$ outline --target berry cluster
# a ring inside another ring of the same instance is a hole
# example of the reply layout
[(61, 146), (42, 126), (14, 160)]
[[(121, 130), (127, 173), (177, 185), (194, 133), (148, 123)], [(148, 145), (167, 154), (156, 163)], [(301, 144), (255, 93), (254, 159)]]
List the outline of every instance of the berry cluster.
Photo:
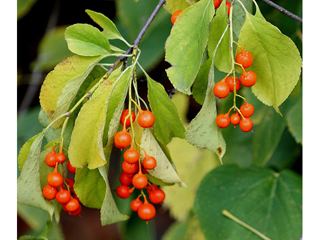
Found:
[[(139, 217), (143, 220), (148, 221), (154, 218), (156, 214), (156, 210), (153, 204), (161, 204), (165, 198), (165, 193), (157, 186), (150, 183), (147, 176), (148, 170), (152, 170), (156, 167), (157, 163), (156, 159), (148, 154), (144, 151), (144, 156), (142, 160), (138, 150), (134, 148), (134, 142), (130, 134), (127, 129), (136, 118), (135, 113), (125, 109), (122, 113), (120, 121), (123, 126), (123, 130), (116, 133), (114, 137), (114, 146), (120, 149), (126, 149), (123, 154), (124, 161), (122, 163), (122, 171), (119, 178), (121, 185), (117, 187), (116, 192), (117, 196), (124, 199), (129, 198), (135, 189), (140, 191), (140, 195), (130, 203), (130, 207), (133, 211), (137, 212)], [(137, 121), (140, 127), (145, 128), (151, 128), (155, 121), (154, 115), (149, 110), (140, 110), (138, 114)], [(148, 193), (148, 196), (151, 203), (149, 203), (144, 190)], [(140, 199), (143, 195), (144, 201)]]
[[(171, 17), (171, 22), (174, 26), (174, 24), (177, 18), (182, 12), (182, 10), (177, 10), (175, 11), (174, 11)], [(221, 6), (222, 0), (213, 0), (214, 7), (215, 9), (219, 8), (220, 4)], [(231, 3), (228, 1), (226, 1), (227, 10), (228, 16), (230, 13)]]
[[(214, 95), (219, 98), (226, 98), (231, 91), (236, 96), (243, 98), (245, 102), (241, 105), (240, 109), (234, 104), (226, 114), (221, 114), (217, 115), (216, 120), (217, 126), (221, 128), (225, 128), (229, 126), (230, 122), (235, 126), (239, 124), (240, 128), (243, 132), (247, 132), (251, 131), (253, 127), (253, 123), (250, 118), (254, 112), (254, 106), (246, 101), (245, 98), (237, 94), (237, 92), (242, 86), (249, 87), (253, 86), (256, 82), (256, 76), (255, 72), (250, 70), (246, 72), (246, 68), (249, 68), (253, 62), (253, 58), (252, 54), (248, 51), (242, 50), (236, 56), (235, 60), (237, 65), (241, 66), (242, 73), (239, 79), (235, 76), (228, 76), (216, 83), (213, 89)], [(230, 117), (229, 114), (232, 109), (235, 111)]]
[[(58, 170), (58, 165), (62, 164), (66, 161), (66, 157), (62, 151), (56, 154), (55, 147), (53, 147), (51, 152), (48, 153), (45, 157), (45, 163), (50, 167), (54, 167), (54, 170), (47, 175), (47, 185), (43, 186), (42, 192), (45, 199), (50, 200), (55, 200), (62, 205), (63, 209), (70, 215), (76, 216), (80, 215), (81, 211), (81, 206), (78, 198), (75, 193), (73, 188), (74, 182), (73, 178), (63, 178), (62, 174)], [(70, 174), (75, 174), (76, 170), (70, 163), (71, 162), (67, 161), (67, 168)]]

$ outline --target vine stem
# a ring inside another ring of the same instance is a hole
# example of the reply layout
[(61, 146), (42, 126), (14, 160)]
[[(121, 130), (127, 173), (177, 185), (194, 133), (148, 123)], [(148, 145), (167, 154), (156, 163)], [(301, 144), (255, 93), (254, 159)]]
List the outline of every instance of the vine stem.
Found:
[(265, 240), (271, 240), (271, 239), (260, 232), (256, 229), (251, 226), (238, 218), (232, 214), (232, 213), (227, 210), (224, 209), (222, 212), (223, 215), (228, 218), (245, 228), (252, 232), (262, 239)]

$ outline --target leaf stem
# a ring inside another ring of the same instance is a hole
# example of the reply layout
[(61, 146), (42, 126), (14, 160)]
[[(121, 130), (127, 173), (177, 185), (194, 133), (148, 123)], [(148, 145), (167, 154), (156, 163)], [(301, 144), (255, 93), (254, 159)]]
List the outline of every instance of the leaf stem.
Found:
[(272, 239), (268, 237), (263, 234), (256, 229), (251, 226), (238, 218), (232, 214), (232, 213), (227, 210), (224, 209), (222, 212), (223, 215), (228, 218), (245, 228), (252, 232), (262, 239), (265, 240), (270, 240)]

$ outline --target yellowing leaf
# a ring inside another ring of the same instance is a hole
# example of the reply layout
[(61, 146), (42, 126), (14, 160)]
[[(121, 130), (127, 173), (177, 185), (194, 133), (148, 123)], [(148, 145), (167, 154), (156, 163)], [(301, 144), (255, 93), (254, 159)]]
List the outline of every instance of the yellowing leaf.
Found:
[(174, 12), (177, 10), (183, 10), (189, 6), (190, 4), (185, 0), (166, 0), (166, 2), (164, 6), (164, 7), (168, 12), (172, 14)]
[(279, 111), (278, 107), (285, 101), (298, 82), (301, 70), (301, 59), (299, 51), (291, 39), (280, 32), (280, 30), (259, 16), (254, 16), (248, 13), (247, 12), (245, 22), (240, 33), (237, 52), (239, 52), (241, 48), (243, 48), (252, 52), (254, 59), (251, 69), (257, 74), (257, 81), (252, 90), (260, 101), (269, 106), (273, 106), (275, 110)]
[(190, 89), (196, 77), (200, 67), (205, 49), (207, 45), (209, 30), (209, 25), (214, 13), (214, 9), (212, 0), (201, 0), (185, 9), (177, 19), (176, 23), (174, 24), (165, 46), (166, 52), (165, 60), (171, 64), (170, 68), (166, 70), (169, 78), (171, 82), (177, 90), (187, 94), (191, 94)]
[(81, 85), (93, 68), (95, 64), (101, 60), (101, 57), (83, 57), (74, 55), (66, 59), (62, 62), (57, 65), (54, 70), (47, 75), (41, 88), (40, 97), (40, 103), (42, 108), (49, 117), (51, 119), (53, 119), (66, 112), (67, 112)]

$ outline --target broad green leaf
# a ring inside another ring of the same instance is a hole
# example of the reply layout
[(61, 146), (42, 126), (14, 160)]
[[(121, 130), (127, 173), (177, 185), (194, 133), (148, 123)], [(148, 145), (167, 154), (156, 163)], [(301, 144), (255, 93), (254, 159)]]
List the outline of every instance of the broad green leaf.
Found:
[(117, 71), (110, 75), (110, 77), (103, 82), (94, 93), (91, 99), (86, 102), (81, 109), (76, 120), (73, 132), (72, 133), (71, 140), (68, 152), (70, 160), (73, 166), (80, 168), (86, 166), (90, 169), (93, 169), (102, 166), (107, 163), (103, 147), (103, 137), (105, 128), (108, 106), (108, 102), (114, 85), (118, 82), (124, 82), (128, 84), (128, 80), (131, 76), (132, 68), (127, 68), (119, 77)]
[(17, 186), (17, 198), (18, 202), (28, 205), (40, 208), (47, 211), (51, 217), (54, 211), (54, 207), (43, 198), (42, 193), (40, 182), (39, 168), (40, 154), (42, 142), (44, 135), (40, 134), (34, 139), (30, 148), (28, 156), (24, 164), (20, 175), (18, 179)]
[(190, 4), (185, 0), (166, 0), (166, 2), (164, 6), (165, 9), (171, 14), (177, 10), (183, 10), (189, 6)]
[(21, 171), (26, 160), (27, 160), (30, 150), (30, 149), (32, 145), (35, 140), (40, 135), (38, 134), (34, 136), (27, 140), (21, 148), (18, 155), (18, 167), (19, 171)]
[(98, 169), (101, 175), (104, 180), (106, 185), (106, 189), (104, 199), (101, 207), (100, 214), (101, 225), (112, 224), (118, 222), (127, 220), (128, 216), (120, 212), (113, 198), (111, 190), (108, 181), (108, 174), (107, 176), (108, 167), (101, 167)]
[[(140, 57), (139, 61), (143, 67), (147, 70), (151, 68), (156, 64), (160, 62), (163, 57), (164, 51), (165, 42), (170, 33), (171, 25), (170, 20), (170, 16), (164, 9), (160, 9), (159, 13), (157, 15), (143, 37), (139, 47), (143, 53)], [(158, 1), (142, 0), (137, 1), (127, 0), (117, 0), (116, 3), (118, 21), (117, 25), (121, 32), (128, 41), (132, 43), (135, 39), (150, 15), (158, 3)]]
[(253, 65), (250, 69), (254, 71), (257, 75), (257, 82), (252, 88), (253, 93), (257, 96), (258, 99), (268, 106), (272, 106), (279, 112), (278, 108), (287, 98), (298, 82), (301, 70), (301, 59), (300, 54), (297, 48), (290, 38), (282, 34), (279, 29), (260, 17), (247, 13), (245, 22), (240, 33), (237, 52), (244, 48), (252, 52), (254, 59)]
[(278, 145), (286, 125), (285, 120), (278, 114), (268, 107), (264, 112), (264, 117), (260, 124), (256, 126), (254, 130), (253, 141), (253, 163), (257, 165), (263, 166), (269, 161)]
[(198, 219), (196, 217), (192, 216), (185, 221), (183, 222), (177, 222), (173, 224), (165, 234), (163, 238), (163, 240), (205, 240), (205, 238), (201, 230)]
[(176, 107), (170, 99), (163, 86), (150, 78), (147, 74), (146, 76), (148, 85), (148, 97), (149, 103), (154, 114), (156, 118), (155, 124), (153, 128), (154, 134), (161, 143), (165, 145), (169, 143), (173, 137), (177, 137), (184, 138), (185, 134), (185, 129), (179, 117)]
[(17, 212), (19, 216), (20, 217), (26, 222), (31, 229), (38, 232), (43, 228), (45, 224), (49, 219), (47, 212), (39, 208), (30, 206), (24, 204), (18, 203), (17, 206)]
[(302, 97), (300, 94), (300, 97), (298, 101), (294, 104), (288, 112), (286, 116), (286, 120), (288, 125), (288, 127), (291, 133), (297, 142), (298, 143), (302, 143)]
[[(235, 1), (233, 4), (233, 11), (232, 20), (233, 26), (234, 40), (237, 40), (239, 36), (241, 29), (245, 21), (246, 13), (243, 9), (241, 5), (238, 1)], [(252, 13), (252, 9), (253, 1), (251, 0), (241, 0), (241, 1), (249, 13)]]
[(171, 64), (170, 68), (166, 70), (168, 76), (172, 84), (177, 90), (187, 94), (191, 94), (190, 88), (192, 85), (196, 77), (201, 65), (204, 52), (208, 41), (209, 29), (209, 25), (214, 13), (214, 9), (212, 0), (200, 0), (200, 1), (192, 5), (184, 10), (175, 23), (167, 40), (165, 48), (166, 52), (165, 60)]
[(82, 204), (90, 208), (101, 208), (104, 199), (106, 188), (106, 184), (103, 178), (102, 178), (98, 169), (91, 170), (87, 168), (78, 168), (75, 175), (75, 182), (74, 189)]
[(86, 12), (94, 22), (98, 24), (101, 28), (102, 26), (103, 31), (102, 33), (109, 39), (123, 39), (123, 38), (115, 25), (109, 18), (101, 13), (90, 10), (87, 9)]
[(188, 122), (187, 118), (187, 114), (189, 106), (189, 98), (188, 96), (178, 92), (173, 95), (172, 99), (171, 99), (174, 104), (176, 107), (178, 114), (184, 125), (186, 125)]
[(18, 19), (19, 19), (28, 13), (29, 11), (36, 2), (38, 0), (18, 0), (17, 3), (17, 15)]
[(169, 207), (171, 215), (176, 219), (180, 221), (185, 220), (191, 210), (194, 203), (195, 193), (203, 177), (212, 169), (220, 163), (213, 153), (207, 150), (201, 150), (190, 144), (186, 140), (177, 138), (173, 138), (168, 147), (171, 156), (175, 161), (175, 166), (179, 171), (179, 175), (184, 181), (187, 187), (181, 187), (177, 185), (163, 187), (166, 194), (165, 205)]
[(215, 119), (217, 114), (215, 97), (212, 93), (212, 89), (214, 85), (214, 61), (212, 61), (209, 73), (208, 82), (205, 99), (202, 107), (200, 111), (196, 116), (190, 123), (187, 128), (186, 134), (186, 138), (188, 142), (196, 146), (201, 148), (205, 148), (210, 150), (217, 154), (217, 156), (221, 159), (225, 152), (225, 142), (222, 135), (220, 131), (215, 123)]
[(252, 227), (273, 240), (296, 239), (300, 239), (302, 235), (302, 189), (301, 177), (290, 171), (286, 170), (279, 173), (276, 173), (268, 169), (256, 168), (241, 169), (235, 166), (225, 165), (210, 172), (202, 181), (198, 190), (194, 208), (204, 234), (207, 239), (222, 239), (235, 240), (244, 239), (251, 240), (260, 239), (259, 237), (247, 229), (223, 215), (221, 211), (226, 210)]
[[(144, 129), (143, 132), (141, 140), (141, 148), (149, 155), (154, 157), (157, 161), (157, 165), (155, 169), (153, 170), (148, 171), (149, 174), (154, 177), (168, 184), (178, 183), (182, 183), (182, 182), (175, 169), (165, 153), (162, 149), (158, 142), (156, 140), (152, 133), (149, 129)], [(144, 153), (142, 150), (141, 152), (142, 156)]]
[(211, 59), (207, 59), (207, 61), (202, 64), (199, 71), (197, 76), (192, 87), (192, 95), (193, 97), (196, 101), (197, 102), (202, 105), (204, 101), (206, 96), (206, 92), (208, 81), (209, 70), (210, 70), (212, 60)]
[(39, 45), (38, 51), (38, 55), (36, 60), (33, 64), (35, 69), (38, 70), (49, 71), (57, 64), (67, 57), (71, 55), (71, 53), (68, 49), (67, 44), (64, 37), (65, 27), (58, 27), (54, 28), (44, 35)]
[(147, 224), (138, 217), (137, 214), (133, 213), (129, 220), (125, 223), (124, 230), (122, 231), (123, 233), (122, 235), (123, 239), (137, 240), (141, 240), (141, 239), (143, 235), (143, 240), (156, 240), (156, 225), (155, 221), (151, 221)]
[(41, 88), (40, 95), (40, 103), (42, 108), (49, 118), (53, 119), (64, 113), (68, 111), (70, 106), (76, 95), (81, 85), (90, 73), (94, 67), (101, 59), (101, 57), (83, 57), (74, 55), (66, 59), (62, 62), (57, 65), (54, 70), (47, 75)]
[(65, 38), (67, 42), (69, 50), (74, 53), (83, 56), (101, 56), (110, 53), (110, 46), (108, 41), (103, 33), (99, 31), (99, 29), (88, 24), (75, 24), (66, 28), (65, 34)]
[[(224, 0), (217, 11), (215, 16), (212, 21), (210, 25), (208, 45), (208, 53), (211, 59), (213, 54), (222, 35), (228, 25), (228, 19), (227, 8)], [(230, 39), (230, 32), (229, 26), (217, 50), (214, 61), (217, 69), (221, 71), (226, 73), (230, 72), (231, 68)]]

